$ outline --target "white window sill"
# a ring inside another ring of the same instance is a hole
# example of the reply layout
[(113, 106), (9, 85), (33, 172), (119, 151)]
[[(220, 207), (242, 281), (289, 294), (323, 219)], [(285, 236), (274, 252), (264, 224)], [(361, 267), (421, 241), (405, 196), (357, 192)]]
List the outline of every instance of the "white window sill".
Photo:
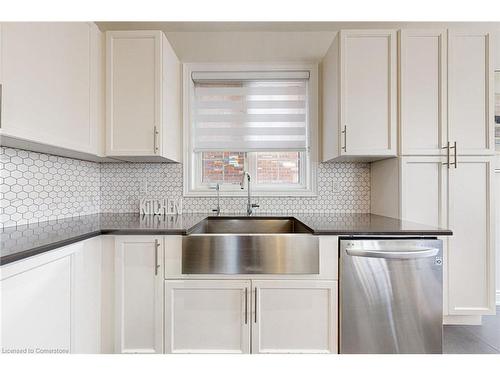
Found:
[[(302, 190), (298, 191), (261, 191), (251, 190), (251, 197), (284, 197), (282, 198), (291, 197), (317, 197), (317, 192), (315, 191)], [(193, 191), (185, 191), (183, 194), (184, 197), (216, 197), (218, 193), (214, 190), (195, 190)], [(246, 188), (243, 190), (238, 191), (228, 190), (220, 190), (220, 198), (229, 197), (245, 197), (249, 196)]]

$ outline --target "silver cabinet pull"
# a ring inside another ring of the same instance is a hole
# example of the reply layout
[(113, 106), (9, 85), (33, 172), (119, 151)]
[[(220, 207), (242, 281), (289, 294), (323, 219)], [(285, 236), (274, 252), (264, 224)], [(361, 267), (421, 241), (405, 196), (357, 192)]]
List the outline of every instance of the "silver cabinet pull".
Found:
[(450, 168), (450, 143), (448, 140), (447, 144), (448, 145), (444, 147), (441, 149), (446, 149), (447, 151), (447, 161), (442, 165), (447, 165), (448, 169)]
[(344, 146), (343, 144), (342, 149), (345, 151), (343, 152), (347, 152), (347, 127), (348, 126), (344, 125), (344, 130), (341, 132), (344, 136)]
[(449, 147), (450, 149), (453, 148), (454, 150), (454, 162), (452, 163), (450, 163), (450, 165), (454, 165), (455, 169), (457, 168), (457, 143), (455, 140), (454, 145), (455, 146), (451, 146)]
[(158, 249), (160, 245), (158, 240), (156, 238), (155, 241), (155, 276), (158, 275), (158, 270), (160, 266), (159, 267), (158, 260)]
[(257, 296), (258, 298), (257, 291), (257, 287), (255, 287), (255, 311), (254, 322), (257, 323)]
[(157, 137), (159, 133), (157, 127), (158, 126), (154, 126), (154, 143), (153, 141), (154, 147), (154, 153), (156, 154), (158, 151), (158, 146)]
[(248, 324), (248, 287), (246, 287), (245, 290), (245, 320), (245, 324)]

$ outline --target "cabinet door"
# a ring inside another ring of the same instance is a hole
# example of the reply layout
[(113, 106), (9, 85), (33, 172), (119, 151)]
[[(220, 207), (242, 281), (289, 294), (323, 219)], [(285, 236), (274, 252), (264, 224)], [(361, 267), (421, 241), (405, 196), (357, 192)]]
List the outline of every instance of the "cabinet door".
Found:
[(396, 32), (386, 30), (350, 30), (341, 32), (341, 117), (340, 126), (345, 133), (340, 134), (341, 155), (368, 155), (373, 156), (396, 155), (396, 134), (397, 122), (396, 118), (397, 68)]
[(101, 295), (102, 285), (101, 281), (102, 265), (101, 237), (94, 237), (81, 243), (82, 249), (74, 254), (74, 270), (75, 276), (73, 279), (75, 296), (73, 314), (74, 312), (73, 327), (74, 333), (73, 337), (72, 352), (80, 354), (101, 354)]
[(80, 245), (72, 245), (63, 249), (1, 267), (0, 293), (1, 299), (1, 343), (2, 351), (13, 350), (26, 350), (30, 353), (39, 353), (48, 350), (58, 350), (63, 353), (71, 351), (72, 331), (71, 327), (72, 313), (72, 253), (78, 249)]
[(116, 297), (115, 306), (115, 353), (162, 353), (163, 313), (162, 299), (163, 293), (163, 238), (147, 236), (118, 236), (115, 243), (116, 259), (115, 267), (116, 279), (115, 293)]
[(107, 137), (106, 146), (107, 155), (124, 156), (148, 156), (161, 154), (160, 146), (160, 114), (161, 108), (160, 93), (162, 80), (161, 59), (161, 31), (113, 31), (106, 33), (106, 69), (107, 73), (106, 94)]
[(249, 353), (250, 347), (250, 281), (242, 280), (177, 280), (165, 282), (165, 337), (166, 353)]
[(252, 353), (337, 353), (338, 331), (337, 297), (338, 293), (336, 281), (320, 281), (304, 280), (300, 281), (280, 280), (266, 280), (264, 281), (252, 281), (252, 308), (253, 312), (252, 321)]
[(440, 155), (444, 152), (443, 148), (447, 141), (446, 104), (446, 32), (442, 30), (431, 31), (427, 30), (402, 30), (400, 34), (400, 102), (400, 155)]
[(42, 23), (2, 23), (1, 56), (2, 97), (1, 130), (3, 135), (44, 144), (90, 153), (96, 153), (96, 144), (97, 130), (95, 126), (96, 120), (91, 110), (96, 110), (90, 96), (91, 92), (96, 95), (94, 77), (95, 66), (91, 64), (95, 57), (96, 49), (91, 48), (91, 42), (99, 43), (94, 34), (99, 31), (91, 29), (96, 25), (80, 22), (44, 22)]
[(446, 163), (446, 157), (403, 157), (400, 162), (401, 164), (401, 211), (400, 215), (401, 219), (424, 224), (435, 227), (447, 227), (447, 213), (446, 209), (447, 201), (447, 196), (448, 174), (449, 167)]
[(494, 190), (493, 158), (487, 157), (463, 157), (458, 159), (458, 167), (449, 171), (449, 228), (453, 231), (453, 235), (448, 240), (447, 269), (448, 279), (448, 309), (450, 314), (455, 315), (495, 314), (494, 235), (494, 208), (493, 204)]
[(457, 143), (458, 155), (479, 155), (490, 154), (494, 153), (493, 88), (493, 55), (491, 45), (491, 34), (487, 32), (465, 31), (449, 31), (448, 38), (448, 104), (449, 140)]

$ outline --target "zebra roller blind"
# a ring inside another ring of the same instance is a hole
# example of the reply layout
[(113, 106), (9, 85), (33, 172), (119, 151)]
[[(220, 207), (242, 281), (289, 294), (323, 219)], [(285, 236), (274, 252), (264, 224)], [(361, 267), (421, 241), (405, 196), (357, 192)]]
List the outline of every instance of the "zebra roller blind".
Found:
[(206, 151), (305, 151), (308, 147), (308, 98), (307, 87), (309, 72), (296, 72), (279, 71), (277, 72), (193, 72), (192, 77), (194, 84), (194, 105), (192, 114), (193, 148), (195, 152)]

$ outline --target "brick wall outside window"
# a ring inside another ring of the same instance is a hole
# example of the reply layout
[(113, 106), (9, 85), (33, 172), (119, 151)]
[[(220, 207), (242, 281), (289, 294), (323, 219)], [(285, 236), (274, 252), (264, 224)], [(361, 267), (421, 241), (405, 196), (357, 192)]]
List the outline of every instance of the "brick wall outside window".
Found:
[(202, 183), (240, 183), (244, 169), (245, 154), (242, 152), (202, 152)]
[[(300, 152), (259, 152), (255, 154), (257, 166), (257, 171), (256, 182), (259, 184), (271, 184), (275, 185), (284, 184), (300, 184)], [(231, 184), (240, 183), (245, 163), (245, 153), (241, 152), (202, 152), (202, 182), (210, 184), (219, 183), (227, 183)]]

